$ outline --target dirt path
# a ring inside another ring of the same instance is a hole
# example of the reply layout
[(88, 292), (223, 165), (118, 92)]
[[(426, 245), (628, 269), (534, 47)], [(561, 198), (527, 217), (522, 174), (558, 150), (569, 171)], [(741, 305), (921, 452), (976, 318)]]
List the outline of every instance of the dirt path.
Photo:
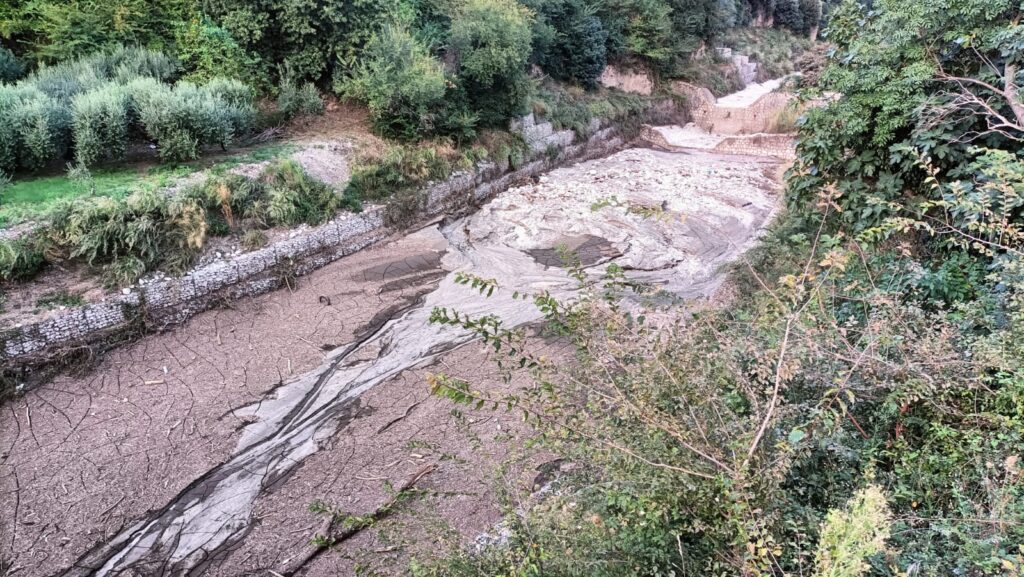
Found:
[[(694, 298), (713, 293), (723, 278), (719, 267), (741, 255), (775, 206), (777, 161), (694, 152), (672, 154), (636, 149), (550, 173), (539, 184), (505, 191), (473, 216), (353, 255), (304, 278), (295, 290), (283, 290), (201, 315), (171, 333), (151, 336), (111, 354), (86, 374), (62, 377), (0, 408), (0, 554), (10, 575), (272, 575), (292, 566), (324, 520), (307, 509), (316, 499), (356, 515), (372, 511), (387, 499), (386, 484), (396, 485), (428, 464), (437, 467), (417, 485), (428, 492), (394, 518), (315, 558), (301, 570), (308, 575), (354, 575), (360, 565), (395, 574), (404, 573), (410, 557), (436, 550), (439, 543), (466, 544), (500, 518), (494, 490), (502, 483), (528, 490), (539, 455), (526, 453), (499, 481), (496, 467), (520, 455), (524, 431), (514, 415), (468, 412), (453, 420), (451, 404), (427, 396), (425, 372), (436, 369), (470, 380), (478, 388), (508, 391), (526, 383), (502, 381), (485, 351), (465, 331), (439, 328), (426, 320), (434, 306), (450, 306), (474, 315), (496, 314), (509, 326), (535, 324), (541, 317), (531, 303), (511, 298), (512, 289), (571, 298), (579, 284), (551, 259), (561, 245), (577, 248), (590, 276), (597, 277), (610, 260), (669, 294)], [(455, 270), (495, 279), (503, 289), (488, 300), (455, 283)], [(562, 355), (563, 343), (545, 342), (550, 358)]]

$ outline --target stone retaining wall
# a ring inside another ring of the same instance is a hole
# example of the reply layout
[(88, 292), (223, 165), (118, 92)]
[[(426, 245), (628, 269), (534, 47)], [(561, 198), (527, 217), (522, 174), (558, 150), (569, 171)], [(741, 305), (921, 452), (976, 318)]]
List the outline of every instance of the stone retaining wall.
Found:
[(765, 95), (749, 106), (742, 108), (732, 108), (717, 105), (705, 108), (694, 114), (695, 120), (698, 126), (711, 133), (730, 135), (753, 134), (771, 132), (776, 129), (779, 117), (791, 103), (795, 101), (795, 96), (787, 93), (774, 92)]
[[(303, 275), (352, 253), (384, 240), (399, 231), (386, 226), (386, 207), (376, 205), (359, 214), (346, 214), (300, 235), (236, 257), (202, 266), (181, 277), (148, 284), (102, 302), (69, 309), (54, 317), (24, 326), (0, 331), (0, 373), (47, 365), (72, 350), (84, 347), (100, 348), (112, 335), (160, 330), (181, 322), (202, 311), (234, 299), (265, 293), (281, 286), (287, 279)], [(616, 127), (599, 128), (586, 140), (579, 143), (571, 131), (553, 131), (549, 123), (537, 123), (531, 116), (519, 125), (536, 153), (535, 159), (517, 169), (489, 164), (482, 165), (473, 171), (457, 174), (422, 191), (419, 224), (443, 215), (455, 216), (470, 212), (481, 202), (514, 184), (567, 163), (606, 156), (627, 145)], [(654, 109), (663, 111), (666, 105), (662, 103)]]
[(739, 136), (726, 137), (712, 149), (718, 153), (752, 156), (766, 156), (789, 160), (796, 160), (795, 138), (791, 135), (785, 134), (755, 134)]

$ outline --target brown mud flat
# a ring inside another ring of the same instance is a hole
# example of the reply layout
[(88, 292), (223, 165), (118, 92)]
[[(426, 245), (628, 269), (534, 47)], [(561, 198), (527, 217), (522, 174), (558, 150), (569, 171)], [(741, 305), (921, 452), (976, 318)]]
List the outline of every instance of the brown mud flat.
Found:
[[(295, 290), (282, 290), (236, 303), (233, 308), (203, 312), (176, 331), (150, 336), (110, 354), (85, 376), (65, 375), (0, 408), (0, 552), (8, 565), (5, 575), (54, 575), (72, 567), (82, 554), (130, 525), (134, 519), (161, 508), (202, 474), (227, 459), (249, 419), (237, 410), (270, 396), (283, 381), (319, 366), (328, 350), (373, 333), (384, 322), (414, 305), (441, 280), (441, 246), (414, 236), (352, 255), (300, 280)], [(488, 530), (500, 515), (494, 494), (493, 470), (509, 457), (509, 449), (522, 444), (523, 427), (516, 415), (466, 413), (460, 422), (453, 421), (449, 403), (429, 396), (425, 368), (408, 371), (368, 392), (346, 409), (348, 424), (322, 443), (321, 451), (288, 476), (274, 480), (257, 503), (246, 539), (219, 554), (217, 565), (204, 567), (202, 575), (236, 575), (285, 565), (308, 544), (324, 518), (308, 511), (314, 499), (356, 515), (370, 512), (388, 499), (387, 484), (395, 486), (428, 463), (438, 467), (416, 485), (426, 493), (404, 507), (401, 533), (387, 538), (389, 520), (349, 541), (341, 551), (318, 556), (303, 569), (308, 574), (352, 574), (356, 565), (381, 565), (401, 573), (416, 550), (409, 540), (430, 545), (423, 553), (434, 550), (439, 539), (460, 541)], [(435, 369), (507, 392), (523, 382), (504, 383), (486, 351), (473, 343), (437, 360)], [(362, 560), (364, 549), (387, 550)]]
[[(106, 355), (96, 368), (79, 375), (66, 374), (0, 407), (0, 554), (8, 575), (275, 575), (354, 575), (365, 570), (404, 575), (411, 558), (433, 555), (471, 543), (501, 518), (499, 488), (514, 495), (529, 493), (542, 455), (523, 449), (529, 431), (514, 414), (465, 411), (428, 395), (427, 372), (441, 372), (470, 381), (475, 388), (502, 394), (530, 384), (523, 374), (506, 383), (487, 352), (467, 334), (436, 329), (426, 322), (431, 307), (451, 305), (474, 315), (498, 313), (512, 326), (531, 326), (540, 316), (504, 293), (485, 300), (453, 282), (451, 270), (471, 271), (513, 290), (546, 290), (569, 299), (578, 286), (555, 261), (561, 245), (578, 250), (587, 274), (599, 276), (604, 263), (616, 261), (633, 277), (687, 298), (708, 297), (722, 284), (721, 268), (749, 247), (775, 206), (777, 161), (702, 153), (671, 154), (636, 149), (552, 172), (533, 185), (509, 189), (470, 217), (418, 233), (350, 255), (300, 280), (297, 285), (199, 314), (171, 332), (153, 335)], [(386, 519), (297, 567), (325, 518), (308, 510), (317, 499), (337, 511), (363, 516), (376, 510), (392, 496), (387, 491), (426, 470), (412, 499)], [(557, 360), (572, 353), (565, 343), (534, 338), (534, 352)]]

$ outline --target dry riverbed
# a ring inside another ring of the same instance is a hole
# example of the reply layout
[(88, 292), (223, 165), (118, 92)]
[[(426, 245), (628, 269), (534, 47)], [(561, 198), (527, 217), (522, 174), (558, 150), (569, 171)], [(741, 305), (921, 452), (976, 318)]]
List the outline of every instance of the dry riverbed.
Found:
[[(511, 291), (549, 291), (561, 299), (573, 299), (580, 287), (557, 258), (561, 245), (576, 250), (589, 277), (597, 279), (608, 262), (616, 262), (632, 277), (684, 298), (710, 297), (723, 281), (721, 267), (747, 250), (774, 208), (778, 187), (778, 161), (698, 152), (668, 153), (633, 148), (607, 158), (553, 171), (534, 185), (507, 190), (470, 217), (434, 226), (342, 259), (284, 289), (199, 315), (170, 333), (152, 335), (111, 353), (88, 372), (65, 375), (0, 407), (0, 556), (10, 575), (272, 575), (296, 570), (306, 575), (355, 575), (358, 569), (403, 575), (411, 557), (429, 555), (450, 546), (469, 546), (500, 519), (499, 491), (528, 495), (545, 455), (522, 448), (529, 432), (513, 414), (466, 411), (453, 416), (451, 403), (428, 396), (427, 372), (444, 372), (500, 394), (529, 384), (523, 375), (505, 383), (488, 352), (465, 331), (428, 324), (427, 317), (435, 305), (477, 315), (496, 314), (509, 326), (537, 326), (541, 316), (531, 303), (511, 298)], [(389, 500), (388, 489), (418, 476), (419, 495), (382, 522), (319, 554), (311, 555), (310, 540), (324, 525), (324, 517), (308, 510), (314, 500), (345, 513), (368, 514)], [(489, 300), (454, 282), (456, 270), (495, 280), (501, 288)], [(536, 351), (552, 359), (570, 358), (566, 343), (534, 336)]]

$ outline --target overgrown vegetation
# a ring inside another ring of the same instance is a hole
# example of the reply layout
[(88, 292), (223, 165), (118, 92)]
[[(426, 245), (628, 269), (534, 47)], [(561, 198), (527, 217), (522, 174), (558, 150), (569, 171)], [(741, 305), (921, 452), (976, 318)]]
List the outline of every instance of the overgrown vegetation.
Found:
[[(32, 135), (21, 135), (18, 148), (29, 151), (16, 162), (0, 155), (3, 170), (32, 169), (71, 150), (80, 162), (93, 162), (122, 154), (127, 138), (146, 134), (170, 161), (193, 157), (202, 146), (222, 145), (252, 126), (251, 99), (241, 99), (242, 89), (232, 87), (230, 96), (206, 86), (222, 77), (279, 97), (280, 109), (288, 115), (319, 110), (316, 86), (333, 86), (339, 94), (368, 103), (378, 133), (405, 140), (446, 136), (461, 142), (471, 140), (478, 128), (498, 127), (526, 109), (535, 88), (526, 75), (532, 65), (556, 78), (592, 90), (607, 61), (645, 62), (666, 79), (686, 74), (693, 54), (736, 27), (775, 20), (778, 26), (806, 36), (816, 27), (822, 11), (820, 0), (469, 0), (447, 3), (430, 0), (371, 0), (281, 4), (267, 0), (157, 0), (148, 4), (137, 0), (60, 2), (40, 0), (0, 8), (0, 36), (7, 47), (0, 54), (0, 79), (9, 85), (23, 75), (27, 65), (34, 70), (23, 89), (0, 100), (18, 100), (14, 125), (31, 124)], [(174, 131), (151, 125), (155, 113), (138, 110), (139, 77), (164, 83), (182, 79), (196, 86), (162, 87), (160, 119), (181, 126)], [(181, 107), (199, 110), (194, 116), (182, 117)], [(117, 146), (99, 149), (95, 143), (109, 140)], [(222, 116), (235, 120), (225, 133)], [(70, 124), (80, 128), (72, 140)]]
[[(0, 227), (35, 221), (45, 220), (57, 206), (68, 200), (89, 196), (104, 196), (114, 198), (123, 198), (138, 190), (156, 190), (170, 186), (178, 179), (186, 176), (205, 164), (184, 164), (172, 166), (124, 166), (90, 170), (82, 167), (75, 167), (61, 175), (28, 177), (10, 181), (0, 186)], [(242, 153), (219, 158), (209, 164), (209, 169), (216, 172), (226, 170), (240, 163), (268, 161), (282, 157), (294, 149), (290, 145), (272, 144), (254, 148)]]
[(578, 303), (556, 303), (547, 294), (528, 295), (547, 317), (549, 331), (575, 344), (578, 367), (559, 370), (532, 354), (520, 331), (509, 331), (496, 317), (470, 318), (447, 309), (435, 309), (433, 321), (475, 331), (508, 367), (533, 371), (538, 386), (498, 399), (443, 374), (430, 378), (435, 393), (458, 403), (519, 411), (537, 428), (537, 442), (577, 465), (557, 479), (540, 505), (526, 512), (508, 511), (509, 541), (475, 554), (456, 552), (446, 560), (414, 563), (415, 575), (735, 575), (896, 576), (921, 575), (1018, 576), (1024, 569), (1024, 495), (1021, 460), (1024, 449), (1024, 373), (1022, 280), (1024, 161), (1018, 154), (1024, 131), (1018, 64), (1024, 56), (1021, 6), (1008, 0), (875, 1), (871, 11), (850, 1), (833, 11), (829, 36), (835, 45), (820, 87), (843, 95), (802, 120), (798, 162), (788, 175), (788, 213), (733, 275), (737, 295), (727, 308), (693, 307), (684, 328), (662, 321), (666, 313), (640, 294), (641, 309), (620, 307), (622, 293), (634, 290), (615, 266)]
[(96, 268), (111, 286), (129, 285), (146, 273), (159, 268), (171, 272), (183, 271), (199, 255), (208, 236), (239, 235), (247, 246), (258, 246), (258, 235), (249, 231), (273, 227), (323, 223), (340, 210), (360, 210), (358, 197), (340, 195), (329, 186), (310, 177), (294, 160), (273, 161), (256, 179), (230, 174), (214, 177), (173, 197), (151, 190), (139, 190), (122, 199), (107, 197), (87, 197), (65, 202), (57, 206), (44, 224), (16, 240), (0, 241), (0, 280), (18, 280), (33, 277), (52, 259), (79, 261)]
[(0, 86), (0, 170), (9, 173), (19, 170), (35, 170), (66, 157), (71, 150), (76, 163), (87, 166), (124, 157), (130, 144), (141, 136), (155, 144), (162, 159), (176, 162), (196, 158), (202, 146), (213, 145), (225, 146), (251, 129), (255, 123), (254, 92), (236, 80), (214, 79), (201, 86), (182, 81), (173, 86), (167, 83), (177, 72), (172, 62), (162, 53), (146, 50), (121, 49), (40, 69), (18, 84)]
[[(382, 150), (366, 150), (357, 159), (347, 189), (347, 194), (370, 201), (382, 201), (397, 194), (393, 203), (414, 210), (417, 202), (402, 195), (428, 182), (445, 180), (455, 171), (469, 169), (483, 159), (503, 166), (517, 168), (532, 152), (520, 136), (508, 132), (493, 130), (483, 132), (469, 145), (451, 138), (411, 144), (389, 146)], [(595, 120), (615, 121), (624, 132), (628, 132), (631, 126), (639, 124), (639, 119), (650, 103), (650, 98), (610, 91), (588, 92), (581, 90), (566, 90), (554, 84), (539, 86), (530, 104), (533, 113), (539, 121), (550, 121), (557, 130), (570, 129), (582, 137), (589, 137), (593, 131)]]
[(806, 37), (793, 35), (780, 30), (770, 29), (741, 29), (729, 30), (722, 40), (722, 44), (731, 48), (758, 63), (758, 82), (783, 77), (798, 71), (797, 67), (804, 55), (814, 50), (813, 42)]

